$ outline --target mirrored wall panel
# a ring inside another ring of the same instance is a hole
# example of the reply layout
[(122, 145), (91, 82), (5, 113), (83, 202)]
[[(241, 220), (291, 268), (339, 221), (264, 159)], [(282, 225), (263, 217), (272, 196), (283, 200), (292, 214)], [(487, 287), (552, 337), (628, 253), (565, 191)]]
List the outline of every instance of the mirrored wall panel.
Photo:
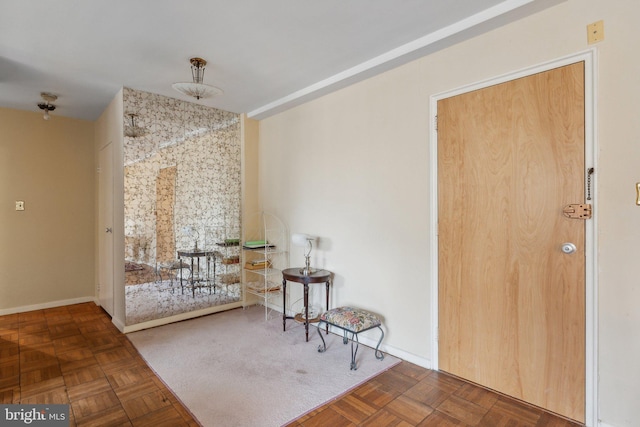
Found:
[(241, 300), (239, 261), (241, 165), (240, 119), (237, 114), (158, 95), (124, 88), (124, 165), (126, 324), (131, 325)]

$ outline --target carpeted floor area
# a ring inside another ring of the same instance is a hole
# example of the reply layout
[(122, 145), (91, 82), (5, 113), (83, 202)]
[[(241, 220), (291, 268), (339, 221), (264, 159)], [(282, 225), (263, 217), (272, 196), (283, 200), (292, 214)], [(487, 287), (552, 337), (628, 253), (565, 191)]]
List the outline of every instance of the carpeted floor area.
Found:
[(287, 331), (283, 333), (281, 318), (264, 321), (264, 307), (256, 306), (245, 309), (238, 309), (128, 334), (129, 338), (148, 363), (186, 405), (204, 426), (222, 425), (229, 426), (280, 426), (310, 411), (400, 362), (397, 358), (387, 355), (382, 362), (375, 358), (373, 349), (360, 345), (357, 358), (358, 370), (350, 370), (350, 345), (343, 345), (341, 336), (330, 334), (326, 336), (327, 350), (324, 354), (317, 351), (320, 339), (314, 326), (310, 331), (310, 342), (305, 342), (303, 325), (288, 320)]

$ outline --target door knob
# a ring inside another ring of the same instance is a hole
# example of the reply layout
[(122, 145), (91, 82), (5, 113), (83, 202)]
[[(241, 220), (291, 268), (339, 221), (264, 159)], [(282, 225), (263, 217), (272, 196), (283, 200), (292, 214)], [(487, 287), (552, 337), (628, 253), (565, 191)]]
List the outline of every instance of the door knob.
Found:
[(571, 254), (575, 253), (577, 249), (575, 245), (573, 243), (567, 242), (568, 243), (563, 243), (561, 247), (562, 252), (566, 254)]
[(111, 227), (107, 227), (105, 230), (106, 233), (112, 233), (112, 229)]

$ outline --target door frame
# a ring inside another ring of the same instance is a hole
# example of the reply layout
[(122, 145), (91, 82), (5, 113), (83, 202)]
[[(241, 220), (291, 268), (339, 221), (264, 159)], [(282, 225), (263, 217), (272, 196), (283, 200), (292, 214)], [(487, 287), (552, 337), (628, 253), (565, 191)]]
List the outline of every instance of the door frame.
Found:
[(438, 294), (439, 279), (438, 268), (438, 170), (437, 104), (439, 100), (466, 93), (567, 65), (584, 61), (585, 65), (584, 76), (585, 104), (585, 168), (594, 167), (595, 171), (591, 181), (591, 191), (593, 210), (592, 218), (585, 223), (585, 317), (585, 423), (587, 427), (597, 426), (598, 421), (597, 356), (598, 343), (597, 276), (597, 180), (598, 172), (596, 118), (597, 53), (595, 48), (475, 83), (430, 96), (430, 142), (429, 146), (430, 160), (430, 250), (432, 255), (430, 264), (431, 340), (431, 367), (435, 370), (439, 370), (438, 351), (438, 333), (439, 329)]
[[(115, 194), (114, 189), (113, 169), (114, 159), (114, 146), (111, 140), (107, 144), (99, 148), (98, 155), (98, 255), (98, 264), (96, 298), (98, 304), (113, 318), (115, 302), (114, 296), (115, 282), (115, 273), (113, 267), (115, 258), (114, 247), (114, 212), (113, 203)], [(110, 260), (104, 258), (103, 253), (105, 249), (109, 251)], [(105, 182), (105, 173), (109, 174), (110, 180)], [(103, 159), (109, 163), (105, 166), (103, 163)], [(111, 244), (104, 243), (110, 238)], [(105, 276), (107, 274), (107, 283), (104, 282)], [(105, 194), (110, 195), (105, 201)], [(107, 232), (107, 227), (112, 230)]]

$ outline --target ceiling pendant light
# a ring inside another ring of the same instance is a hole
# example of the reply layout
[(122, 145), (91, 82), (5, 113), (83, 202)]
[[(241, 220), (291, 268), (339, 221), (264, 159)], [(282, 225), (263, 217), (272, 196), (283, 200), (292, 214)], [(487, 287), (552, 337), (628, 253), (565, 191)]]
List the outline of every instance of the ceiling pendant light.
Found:
[(204, 72), (207, 61), (201, 58), (195, 57), (190, 59), (193, 82), (183, 82), (175, 83), (171, 86), (176, 90), (184, 94), (195, 98), (198, 100), (215, 96), (224, 93), (221, 89), (203, 83)]
[(55, 110), (56, 106), (51, 103), (57, 100), (57, 96), (46, 92), (42, 92), (41, 97), (46, 101), (36, 104), (40, 109), (44, 111), (43, 120), (49, 120), (50, 118), (49, 112)]
[(134, 113), (128, 113), (130, 120), (130, 125), (125, 125), (124, 133), (126, 137), (136, 138), (142, 136), (146, 134), (146, 129), (135, 124), (135, 119), (138, 115)]

